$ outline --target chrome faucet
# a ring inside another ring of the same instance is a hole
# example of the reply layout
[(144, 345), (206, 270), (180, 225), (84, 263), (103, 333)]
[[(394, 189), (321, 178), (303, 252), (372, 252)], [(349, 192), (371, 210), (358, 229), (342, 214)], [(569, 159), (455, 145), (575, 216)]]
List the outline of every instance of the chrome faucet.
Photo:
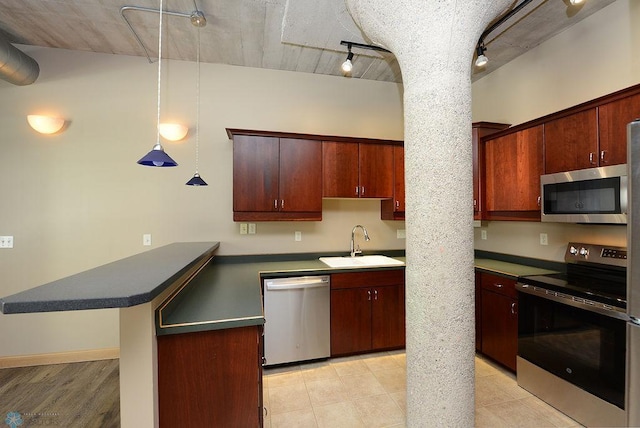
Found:
[(350, 250), (350, 255), (351, 257), (355, 257), (357, 255), (362, 253), (362, 252), (359, 246), (354, 245), (355, 235), (355, 233), (356, 229), (361, 228), (364, 234), (365, 241), (370, 241), (370, 238), (367, 231), (365, 227), (361, 225), (357, 225), (355, 226), (354, 226), (351, 233)]

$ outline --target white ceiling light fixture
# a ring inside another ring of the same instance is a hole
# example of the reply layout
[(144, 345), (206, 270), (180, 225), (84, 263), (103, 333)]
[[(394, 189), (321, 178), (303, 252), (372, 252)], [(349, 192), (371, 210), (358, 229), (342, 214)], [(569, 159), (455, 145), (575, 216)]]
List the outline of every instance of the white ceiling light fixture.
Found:
[(475, 63), (476, 68), (477, 67), (484, 67), (488, 62), (489, 61), (487, 57), (484, 53), (486, 50), (486, 48), (483, 43), (482, 45), (477, 46), (476, 52), (477, 56)]
[(44, 115), (27, 115), (27, 121), (31, 128), (38, 132), (42, 134), (49, 135), (54, 134), (60, 131), (64, 127), (65, 123), (65, 119)]
[(194, 176), (185, 184), (191, 186), (205, 186), (209, 185), (200, 177), (198, 170), (199, 156), (199, 128), (200, 106), (200, 28), (206, 26), (206, 20), (203, 13), (197, 10), (193, 12), (191, 19), (191, 23), (197, 27), (197, 54), (196, 61), (197, 67), (196, 90), (196, 148), (195, 171)]
[(165, 153), (160, 141), (160, 117), (161, 95), (161, 76), (162, 54), (162, 34), (163, 12), (163, 0), (160, 0), (159, 17), (159, 35), (158, 58), (158, 69), (157, 102), (157, 125), (156, 142), (151, 151), (138, 161), (137, 163), (144, 166), (161, 167), (173, 167), (178, 165), (169, 155)]
[(354, 55), (352, 51), (352, 47), (357, 47), (357, 48), (373, 50), (382, 52), (391, 53), (390, 51), (381, 47), (373, 45), (369, 45), (353, 42), (345, 41), (341, 41), (340, 44), (348, 47), (348, 52), (347, 59), (342, 63), (341, 68), (342, 71), (345, 76), (349, 76), (354, 67), (352, 62)]
[(158, 126), (159, 134), (165, 139), (169, 141), (179, 141), (185, 138), (188, 132), (189, 128), (184, 125), (176, 123), (160, 123)]
[(352, 60), (354, 55), (351, 50), (351, 44), (349, 44), (348, 47), (348, 52), (347, 59), (342, 63), (341, 68), (344, 74), (350, 74), (353, 68)]

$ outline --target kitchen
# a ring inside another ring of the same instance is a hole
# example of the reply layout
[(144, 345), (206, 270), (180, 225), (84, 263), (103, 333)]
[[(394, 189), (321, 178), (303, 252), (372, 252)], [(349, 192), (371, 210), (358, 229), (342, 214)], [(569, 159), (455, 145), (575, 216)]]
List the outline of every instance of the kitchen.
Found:
[[(347, 250), (350, 227), (360, 223), (366, 225), (373, 240), (361, 246), (365, 249), (403, 249), (405, 241), (397, 238), (397, 229), (405, 229), (402, 222), (380, 221), (378, 201), (324, 200), (322, 223), (258, 223), (256, 235), (239, 235), (237, 224), (231, 221), (231, 145), (223, 129), (230, 127), (377, 138), (402, 139), (402, 91), (398, 85), (256, 69), (203, 64), (203, 74), (213, 76), (202, 82), (208, 100), (203, 109), (200, 173), (211, 185), (197, 190), (183, 186), (192, 168), (193, 148), (187, 144), (169, 144), (164, 148), (187, 167), (158, 171), (136, 167), (135, 162), (148, 148), (146, 142), (153, 140), (154, 68), (135, 58), (28, 47), (24, 49), (41, 63), (42, 73), (40, 84), (22, 88), (0, 83), (3, 100), (0, 119), (5, 150), (2, 177), (3, 212), (1, 234), (15, 236), (14, 250), (1, 252), (0, 267), (4, 275), (2, 296), (10, 294), (146, 250), (140, 239), (145, 232), (153, 235), (153, 249), (175, 241), (220, 240), (220, 254), (276, 253)], [(638, 40), (638, 6), (632, 1), (619, 0), (602, 11), (477, 82), (473, 86), (473, 119), (517, 124), (638, 83), (638, 58), (629, 54)], [(82, 356), (117, 355), (118, 337), (117, 311), (102, 311), (3, 316), (0, 325), (4, 346), (3, 358), (59, 353), (75, 353)], [(567, 241), (595, 241), (612, 245), (626, 244), (624, 228), (608, 226), (576, 226), (515, 222), (491, 222), (475, 230), (476, 249), (561, 261)], [(182, 116), (187, 123), (193, 112), (191, 92), (192, 63), (173, 62), (167, 88), (167, 115)], [(65, 133), (46, 139), (28, 130), (23, 116), (44, 104), (50, 108), (61, 108), (73, 123)], [(123, 100), (108, 98), (114, 86), (122, 87)], [(548, 233), (549, 246), (539, 245), (539, 233)], [(87, 107), (86, 96), (107, 101)], [(302, 241), (294, 241), (294, 231), (301, 231)], [(594, 49), (600, 61), (595, 65), (591, 60)], [(99, 162), (87, 161), (97, 154), (103, 157)], [(486, 229), (487, 240), (481, 239), (481, 230)], [(278, 109), (270, 107), (277, 96)]]

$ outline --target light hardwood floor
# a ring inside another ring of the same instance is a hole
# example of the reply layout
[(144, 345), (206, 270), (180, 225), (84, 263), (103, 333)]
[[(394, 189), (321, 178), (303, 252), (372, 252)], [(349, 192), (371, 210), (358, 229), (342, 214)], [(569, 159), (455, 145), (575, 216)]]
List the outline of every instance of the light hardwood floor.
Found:
[[(266, 428), (317, 427), (345, 428), (366, 427), (404, 427), (406, 407), (405, 381), (406, 375), (406, 360), (404, 352), (390, 352), (335, 359), (280, 368), (264, 369), (264, 404), (268, 412), (264, 422)], [(24, 426), (53, 426), (103, 428), (120, 427), (118, 359), (101, 361), (19, 368), (0, 369), (0, 425), (11, 411), (19, 413)], [(514, 375), (485, 359), (476, 356), (476, 427), (580, 427), (578, 423), (564, 415), (517, 386)]]

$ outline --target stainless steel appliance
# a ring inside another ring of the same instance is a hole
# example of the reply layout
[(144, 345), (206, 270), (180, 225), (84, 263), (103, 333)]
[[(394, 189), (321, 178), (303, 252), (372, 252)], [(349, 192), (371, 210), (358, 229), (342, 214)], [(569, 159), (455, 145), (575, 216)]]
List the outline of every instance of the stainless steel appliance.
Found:
[(627, 326), (628, 337), (627, 376), (627, 399), (628, 426), (640, 426), (640, 265), (640, 133), (640, 120), (635, 120), (628, 125), (628, 153), (629, 207), (627, 232), (628, 254), (627, 283), (627, 290), (629, 322)]
[(628, 203), (627, 194), (627, 165), (614, 165), (605, 167), (585, 169), (545, 175), (541, 175), (541, 221), (546, 222), (627, 224), (627, 207)]
[(565, 256), (567, 273), (526, 277), (520, 278), (516, 288), (519, 292), (518, 346), (517, 375), (518, 384), (586, 426), (626, 426), (625, 398), (627, 327), (626, 293), (627, 253), (625, 248), (575, 243), (569, 243)]
[(305, 276), (297, 277), (264, 279), (264, 302), (265, 322), (264, 343), (265, 365), (272, 365), (324, 358), (328, 358), (330, 354), (330, 276)]

